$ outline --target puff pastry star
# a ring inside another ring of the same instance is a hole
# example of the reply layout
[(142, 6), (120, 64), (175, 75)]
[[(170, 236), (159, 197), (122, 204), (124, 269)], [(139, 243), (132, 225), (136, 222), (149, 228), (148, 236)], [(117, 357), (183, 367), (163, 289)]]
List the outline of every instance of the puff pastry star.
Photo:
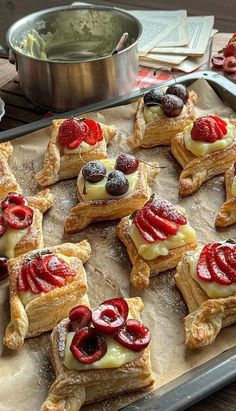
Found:
[[(64, 318), (68, 315), (69, 311), (75, 306), (79, 304), (88, 304), (86, 275), (83, 265), (89, 258), (91, 251), (89, 243), (85, 240), (77, 244), (67, 243), (61, 245), (35, 250), (8, 261), (11, 317), (11, 320), (6, 329), (4, 340), (4, 345), (13, 350), (18, 350), (23, 346), (25, 338), (34, 337), (52, 329)], [(63, 276), (64, 276), (66, 283), (62, 286)], [(56, 285), (60, 281), (60, 287)], [(40, 267), (43, 263), (43, 269)]]

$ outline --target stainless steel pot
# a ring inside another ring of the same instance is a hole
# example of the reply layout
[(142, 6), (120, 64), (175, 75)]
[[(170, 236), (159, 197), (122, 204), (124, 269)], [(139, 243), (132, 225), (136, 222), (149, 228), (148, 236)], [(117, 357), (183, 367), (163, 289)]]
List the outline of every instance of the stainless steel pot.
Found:
[[(31, 14), (21, 19), (11, 26), (7, 33), (7, 41), (9, 48), (9, 61), (15, 62), (21, 86), (26, 96), (34, 103), (52, 110), (61, 112), (86, 105), (95, 102), (115, 97), (130, 92), (135, 85), (138, 69), (138, 42), (142, 33), (142, 27), (140, 23), (134, 16), (120, 9), (100, 6), (66, 6), (48, 9)], [(124, 49), (116, 54), (111, 54), (123, 32), (128, 32), (128, 40)]]

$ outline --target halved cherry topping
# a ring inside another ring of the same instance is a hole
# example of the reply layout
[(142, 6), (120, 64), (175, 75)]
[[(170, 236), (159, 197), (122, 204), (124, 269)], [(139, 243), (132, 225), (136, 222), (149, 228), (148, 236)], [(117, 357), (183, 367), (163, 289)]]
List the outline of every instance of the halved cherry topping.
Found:
[(22, 194), (15, 192), (9, 192), (8, 196), (2, 202), (2, 209), (5, 209), (10, 206), (23, 205), (27, 205), (28, 203), (26, 199)]
[(21, 205), (16, 205), (18, 206), (13, 206), (9, 207), (4, 210), (4, 216), (6, 221), (12, 228), (19, 229), (23, 229), (28, 227), (32, 224), (33, 218), (33, 213), (34, 215), (33, 209), (27, 206)]
[(6, 256), (0, 256), (0, 281), (1, 281), (8, 277), (8, 267), (7, 263), (8, 259)]
[(215, 243), (210, 246), (208, 250), (207, 257), (208, 268), (211, 274), (211, 277), (213, 281), (215, 281), (220, 284), (225, 285), (230, 285), (232, 282), (228, 275), (222, 271), (219, 267), (216, 262), (215, 255), (215, 251), (219, 244), (217, 243)]
[(94, 145), (103, 139), (103, 135), (102, 133), (101, 126), (93, 120), (92, 119), (88, 119), (83, 122), (88, 126), (89, 130), (84, 139), (84, 140), (87, 144)]
[(220, 128), (224, 135), (228, 134), (227, 133), (227, 124), (224, 120), (217, 116), (211, 115), (209, 115), (209, 117), (216, 121), (216, 122)]
[(197, 266), (197, 274), (200, 279), (204, 281), (208, 281), (210, 282), (212, 281), (211, 274), (208, 267), (207, 258), (208, 252), (211, 246), (211, 244), (208, 244), (204, 246), (200, 254)]
[(128, 316), (128, 312), (129, 310), (127, 302), (122, 298), (118, 298), (114, 299), (105, 301), (96, 308), (92, 313), (92, 322), (94, 327), (105, 334), (112, 334), (118, 330), (125, 322)]
[[(143, 230), (149, 234), (154, 240), (154, 241), (158, 240), (162, 241), (166, 239), (167, 237), (167, 235), (162, 232), (162, 231), (157, 228), (159, 227), (154, 227), (145, 219), (144, 212), (145, 207), (144, 209), (138, 211), (136, 215), (134, 221), (136, 225), (137, 220), (140, 227), (141, 226)], [(137, 228), (139, 229), (138, 225)]]
[(162, 217), (160, 217), (152, 211), (150, 205), (148, 204), (144, 207), (143, 212), (144, 217), (152, 226), (157, 227), (159, 227), (164, 234), (167, 235), (172, 235), (176, 234), (178, 229), (178, 225)]
[(69, 316), (70, 321), (69, 326), (69, 331), (73, 331), (76, 332), (80, 329), (86, 326), (90, 325), (90, 324), (92, 320), (92, 312), (88, 307), (83, 305), (78, 305), (80, 306), (75, 307), (70, 311)]
[(161, 199), (155, 199), (155, 198), (149, 202), (151, 210), (160, 217), (161, 217), (165, 218), (170, 221), (180, 225), (184, 225), (188, 222), (187, 221), (184, 215), (180, 214), (176, 208), (169, 201)]
[(115, 339), (121, 344), (127, 348), (131, 349), (133, 351), (140, 351), (147, 347), (149, 344), (151, 339), (151, 335), (149, 329), (140, 322), (137, 320), (129, 319), (126, 323), (114, 336)]
[(94, 328), (90, 327), (85, 327), (76, 332), (73, 338), (70, 349), (74, 357), (79, 361), (86, 364), (90, 364), (95, 362), (101, 359), (105, 355), (107, 351), (107, 347), (105, 339), (99, 331)]
[(7, 228), (7, 225), (5, 220), (3, 216), (0, 216), (0, 237), (3, 235)]

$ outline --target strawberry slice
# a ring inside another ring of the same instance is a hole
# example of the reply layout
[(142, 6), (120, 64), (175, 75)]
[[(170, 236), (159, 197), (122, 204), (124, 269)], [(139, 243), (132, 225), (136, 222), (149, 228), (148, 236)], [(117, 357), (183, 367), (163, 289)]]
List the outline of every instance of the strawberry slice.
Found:
[(77, 141), (78, 146), (84, 140), (86, 136), (89, 132), (89, 128), (88, 127), (83, 120), (78, 120), (74, 118), (69, 118), (62, 122), (62, 123), (59, 128), (58, 133), (58, 141), (60, 145), (66, 145), (67, 147), (72, 149), (76, 147), (73, 147), (75, 146), (69, 147), (74, 141)]
[(165, 234), (156, 228), (152, 227), (146, 219), (145, 220), (144, 214), (144, 210), (139, 210), (135, 217), (134, 223), (135, 222), (138, 220), (139, 227), (140, 225), (144, 231), (150, 235), (154, 240), (158, 240), (162, 241), (166, 239), (167, 237)]
[(207, 264), (213, 281), (215, 281), (219, 284), (225, 285), (229, 285), (233, 282), (231, 280), (225, 272), (223, 272), (217, 264), (215, 257), (216, 250), (219, 245), (219, 243), (215, 243), (211, 245), (210, 244), (207, 255)]
[(31, 274), (27, 267), (26, 270), (26, 279), (28, 283), (29, 289), (33, 294), (39, 294), (41, 291), (36, 281), (35, 282), (35, 277), (31, 275)]
[(186, 217), (181, 214), (178, 211), (169, 201), (161, 199), (155, 199), (150, 202), (150, 207), (152, 211), (160, 217), (164, 218), (179, 225), (185, 225), (187, 222)]
[(86, 136), (84, 140), (87, 144), (91, 145), (95, 145), (95, 144), (103, 139), (103, 136), (102, 131), (100, 125), (93, 120), (92, 119), (89, 119), (85, 120), (85, 122), (86, 126), (87, 125), (89, 129), (89, 132)]
[(42, 281), (42, 286), (48, 290), (41, 290), (47, 292), (55, 286), (60, 287), (64, 286), (66, 283), (66, 279), (55, 275), (46, 270), (43, 264), (43, 258), (40, 258), (32, 260), (28, 263), (28, 269), (37, 281), (40, 280)]
[(208, 252), (211, 246), (211, 244), (208, 244), (204, 246), (200, 254), (197, 266), (197, 275), (201, 280), (210, 282), (212, 281), (212, 277), (210, 272), (208, 268), (207, 258)]
[(19, 291), (23, 291), (24, 292), (29, 290), (29, 285), (27, 281), (27, 274), (25, 265), (23, 265), (20, 270), (18, 276), (18, 287)]
[(141, 224), (140, 224), (138, 219), (135, 216), (134, 222), (137, 228), (141, 235), (144, 239), (145, 240), (149, 243), (151, 243), (155, 242), (155, 239), (147, 232), (143, 229)]
[(70, 266), (70, 265), (61, 258), (57, 256), (53, 255), (50, 255), (46, 257), (48, 258), (44, 258), (44, 263), (46, 264), (47, 270), (48, 270), (54, 275), (61, 277), (69, 277), (74, 276), (77, 274), (76, 273)]
[(156, 228), (160, 228), (163, 233), (168, 236), (168, 235), (172, 235), (176, 234), (178, 229), (178, 225), (164, 218), (160, 217), (154, 213), (151, 209), (150, 204), (148, 204), (148, 205), (144, 207), (143, 212), (144, 217), (148, 223), (155, 227)]
[(224, 253), (227, 264), (231, 267), (235, 269), (236, 269), (236, 244), (234, 245), (232, 244), (228, 245), (224, 244), (223, 246), (221, 243), (220, 249), (222, 249)]
[(224, 120), (217, 116), (211, 115), (209, 115), (209, 117), (216, 121), (216, 122), (220, 128), (224, 135), (228, 134), (227, 133), (227, 124)]
[(7, 224), (3, 216), (0, 216), (0, 237), (3, 235), (7, 228)]
[(236, 281), (236, 266), (235, 269), (231, 267), (228, 263), (226, 259), (226, 254), (229, 250), (229, 254), (231, 254), (232, 248), (230, 251), (230, 247), (222, 247), (222, 243), (218, 243), (217, 247), (215, 249), (215, 259), (218, 266), (227, 276), (229, 276), (232, 281)]

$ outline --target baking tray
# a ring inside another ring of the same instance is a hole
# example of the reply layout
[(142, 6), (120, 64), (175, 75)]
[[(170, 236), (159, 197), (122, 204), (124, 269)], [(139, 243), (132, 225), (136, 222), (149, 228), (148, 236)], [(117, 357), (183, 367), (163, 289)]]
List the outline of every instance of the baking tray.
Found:
[[(236, 379), (236, 346), (197, 367), (171, 382), (157, 389), (130, 405), (122, 408), (127, 411), (144, 411), (149, 410), (172, 411), (182, 411), (207, 396), (218, 390)], [(64, 113), (58, 114), (49, 118), (38, 121), (6, 131), (0, 132), (0, 142), (14, 139), (45, 127), (49, 126), (54, 118), (63, 118), (71, 116), (78, 116), (87, 113), (130, 103), (134, 101), (144, 93), (142, 88), (127, 95), (93, 104)], [(188, 86), (198, 79), (203, 77), (210, 85), (218, 95), (224, 103), (229, 105), (236, 112), (236, 85), (217, 73), (205, 71), (180, 77), (175, 82), (182, 83)], [(146, 88), (145, 92), (151, 89), (172, 85), (176, 80), (171, 80), (157, 85)]]

